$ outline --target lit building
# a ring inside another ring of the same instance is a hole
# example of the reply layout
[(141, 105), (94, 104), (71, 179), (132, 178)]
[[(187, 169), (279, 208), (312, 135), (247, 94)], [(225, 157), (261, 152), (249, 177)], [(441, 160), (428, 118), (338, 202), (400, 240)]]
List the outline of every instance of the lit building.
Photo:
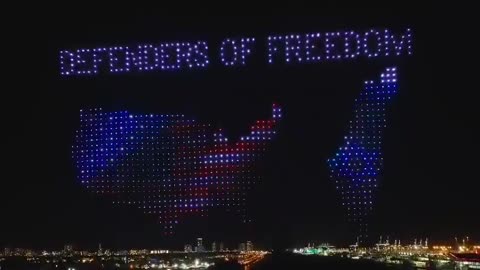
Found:
[(73, 246), (70, 244), (66, 244), (64, 247), (64, 254), (69, 254), (71, 255), (73, 251)]
[(197, 241), (196, 252), (205, 252), (205, 247), (203, 245), (203, 238), (197, 238)]
[(216, 252), (217, 251), (216, 242), (213, 242), (212, 245), (211, 251), (214, 252)]
[(224, 251), (224, 246), (223, 242), (220, 242), (219, 247), (219, 251), (222, 252)]
[(100, 195), (107, 195), (112, 199), (114, 204), (134, 206), (140, 209), (146, 214), (155, 216), (162, 225), (165, 234), (172, 234), (176, 225), (185, 217), (208, 217), (209, 209), (223, 210), (238, 214), (239, 222), (249, 223), (250, 219), (246, 212), (247, 192), (258, 179), (254, 173), (256, 161), (266, 149), (267, 145), (275, 136), (278, 123), (282, 116), (281, 107), (273, 105), (271, 118), (266, 120), (257, 120), (250, 128), (250, 132), (235, 142), (229, 142), (223, 131), (180, 114), (140, 114), (123, 111), (106, 112), (101, 109), (80, 110), (80, 127), (76, 132), (75, 142), (72, 148), (72, 154), (77, 170), (78, 181), (91, 192)]
[(25, 256), (30, 257), (35, 255), (35, 252), (32, 250), (28, 249), (26, 250), (25, 251)]
[(129, 255), (145, 255), (149, 254), (149, 251), (146, 249), (142, 249), (140, 250), (129, 250)]
[(150, 250), (150, 254), (167, 254), (171, 252), (168, 250)]
[(455, 261), (457, 266), (458, 266), (458, 269), (480, 269), (480, 255), (475, 253), (450, 253), (451, 258)]
[(253, 251), (253, 245), (251, 241), (247, 241), (246, 244), (246, 251)]
[(4, 256), (11, 256), (11, 249), (9, 248), (4, 248)]
[(184, 246), (184, 252), (185, 252), (189, 253), (193, 251), (192, 246), (193, 245), (187, 244)]
[(375, 191), (377, 190), (383, 164), (382, 143), (383, 132), (386, 126), (386, 108), (391, 99), (397, 92), (397, 72), (396, 67), (387, 68), (381, 73), (380, 78), (374, 81), (365, 81), (364, 88), (360, 95), (355, 101), (354, 117), (351, 121), (343, 143), (339, 148), (334, 157), (327, 160), (330, 168), (330, 176), (334, 181), (348, 216), (348, 220), (353, 226), (356, 234), (362, 240), (368, 237), (368, 218), (373, 208)]
[(97, 253), (98, 256), (102, 256), (103, 255), (103, 251), (102, 248), (101, 243), (99, 243)]
[(14, 254), (12, 255), (17, 256), (24, 256), (25, 252), (26, 251), (22, 248), (15, 248), (14, 250)]
[(115, 254), (117, 256), (125, 256), (129, 254), (129, 251), (125, 250), (118, 250), (120, 251), (116, 251)]
[(239, 252), (243, 252), (246, 251), (245, 243), (240, 243), (238, 249)]

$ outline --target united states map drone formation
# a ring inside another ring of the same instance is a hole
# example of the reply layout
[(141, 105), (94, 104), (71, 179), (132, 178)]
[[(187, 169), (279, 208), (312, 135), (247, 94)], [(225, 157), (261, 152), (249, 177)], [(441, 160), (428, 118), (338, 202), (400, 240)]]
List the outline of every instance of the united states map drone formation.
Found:
[(255, 172), (255, 165), (277, 133), (278, 124), (282, 117), (282, 109), (274, 103), (271, 117), (266, 120), (258, 120), (250, 128), (250, 132), (235, 142), (230, 142), (223, 132), (209, 124), (204, 124), (192, 118), (178, 114), (140, 114), (127, 111), (107, 111), (97, 108), (80, 111), (80, 127), (76, 132), (75, 142), (72, 148), (72, 154), (80, 184), (93, 193), (111, 198), (114, 204), (131, 206), (141, 209), (145, 214), (154, 215), (162, 226), (166, 235), (173, 234), (178, 224), (188, 217), (206, 218), (212, 209), (233, 212), (241, 222), (247, 223), (251, 221), (246, 208), (248, 192), (259, 179)]

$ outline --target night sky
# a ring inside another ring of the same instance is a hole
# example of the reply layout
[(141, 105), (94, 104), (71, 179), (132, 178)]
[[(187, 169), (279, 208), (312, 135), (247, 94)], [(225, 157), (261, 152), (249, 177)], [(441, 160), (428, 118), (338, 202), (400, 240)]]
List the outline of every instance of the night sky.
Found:
[[(350, 243), (344, 213), (332, 182), (328, 177), (326, 161), (340, 145), (353, 111), (354, 98), (361, 92), (364, 80), (377, 78), (384, 67), (397, 66), (399, 76), (399, 94), (388, 108), (387, 125), (384, 136), (384, 171), (371, 224), (373, 235), (388, 235), (403, 242), (426, 236), (433, 242), (450, 241), (456, 236), (480, 240), (480, 225), (476, 167), (478, 160), (478, 135), (472, 131), (476, 125), (474, 100), (467, 95), (477, 87), (465, 80), (472, 77), (460, 56), (469, 50), (453, 40), (457, 35), (439, 32), (440, 26), (422, 16), (408, 16), (398, 12), (374, 10), (343, 13), (338, 11), (302, 17), (163, 17), (153, 12), (115, 13), (97, 12), (88, 16), (79, 13), (54, 16), (52, 21), (41, 26), (41, 31), (29, 36), (38, 46), (20, 54), (32, 65), (14, 70), (11, 79), (16, 83), (3, 100), (4, 134), (8, 137), (2, 141), (3, 164), (0, 185), (0, 246), (47, 247), (57, 248), (68, 242), (80, 247), (95, 247), (99, 242), (108, 247), (179, 247), (198, 236), (232, 245), (237, 241), (250, 239), (262, 246), (293, 245), (313, 241), (339, 244)], [(223, 225), (221, 217), (201, 224), (187, 224), (175, 238), (162, 238), (158, 224), (135, 209), (116, 207), (106, 200), (88, 193), (76, 180), (71, 151), (75, 131), (79, 126), (79, 109), (99, 107), (111, 110), (128, 110), (144, 113), (181, 113), (222, 128), (232, 141), (246, 133), (253, 121), (269, 117), (273, 101), (283, 106), (285, 116), (277, 137), (257, 167), (264, 180), (258, 185), (252, 197), (254, 223), (246, 230)], [(411, 27), (414, 34), (414, 55), (410, 56), (299, 65), (267, 65), (265, 39), (270, 34), (321, 32), (350, 29), (363, 30), (371, 27), (401, 29)], [(189, 71), (138, 73), (89, 77), (59, 77), (58, 54), (60, 49), (171, 41), (205, 40), (209, 42), (211, 64), (210, 68)], [(258, 42), (248, 67), (227, 68), (220, 65), (218, 47), (224, 37), (255, 36)]]

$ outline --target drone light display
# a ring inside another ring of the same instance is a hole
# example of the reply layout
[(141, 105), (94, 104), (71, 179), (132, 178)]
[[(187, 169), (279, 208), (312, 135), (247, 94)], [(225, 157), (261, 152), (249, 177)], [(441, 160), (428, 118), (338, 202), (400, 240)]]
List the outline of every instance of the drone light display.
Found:
[[(269, 65), (278, 64), (292, 64), (315, 63), (345, 60), (352, 60), (360, 58), (395, 57), (413, 54), (413, 39), (411, 29), (407, 28), (401, 32), (386, 28), (381, 29), (370, 29), (363, 31), (344, 30), (340, 31), (324, 32), (298, 33), (268, 35), (264, 40), (266, 49), (264, 53)], [(210, 59), (214, 59), (209, 51), (208, 41), (198, 40), (191, 42), (164, 42), (156, 44), (149, 43), (90, 48), (68, 49), (59, 51), (60, 76), (93, 76), (103, 73), (110, 73), (117, 74), (135, 72), (168, 71), (178, 70), (205, 69), (211, 64)], [(262, 38), (249, 37), (227, 38), (223, 39), (219, 45), (220, 64), (224, 67), (238, 67), (248, 65), (248, 58), (256, 53), (262, 53), (256, 46), (256, 41)]]
[[(221, 131), (183, 115), (136, 114), (125, 111), (108, 112), (98, 109), (81, 111), (80, 125), (73, 148), (73, 155), (78, 171), (78, 180), (92, 192), (111, 195), (115, 204), (129, 204), (142, 209), (145, 213), (155, 215), (163, 225), (166, 233), (171, 234), (183, 217), (194, 216), (206, 217), (211, 209), (218, 208), (237, 213), (242, 221), (250, 222), (245, 207), (248, 190), (257, 179), (253, 171), (255, 163), (275, 135), (281, 115), (281, 108), (274, 105), (272, 118), (256, 122), (251, 128), (250, 134), (233, 143), (228, 140)], [(368, 29), (348, 29), (320, 32), (269, 33), (261, 37), (248, 35), (209, 40), (198, 40), (109, 45), (84, 48), (65, 48), (59, 51), (59, 74), (65, 78), (111, 74), (140, 73), (160, 71), (169, 72), (204, 69), (214, 66), (228, 69), (245, 68), (262, 58), (267, 69), (279, 65), (299, 65), (409, 56), (413, 54), (413, 31), (409, 28), (372, 28)], [(365, 82), (365, 87), (355, 102), (355, 116), (341, 146), (333, 158), (328, 159), (330, 177), (334, 180), (349, 220), (357, 229), (357, 233), (362, 239), (367, 237), (368, 217), (373, 208), (375, 191), (378, 186), (383, 161), (381, 145), (386, 118), (385, 114), (386, 106), (397, 91), (397, 67), (389, 67), (382, 72), (379, 80)]]
[(173, 234), (175, 227), (183, 218), (191, 216), (207, 217), (210, 209), (221, 209), (237, 213), (240, 221), (250, 222), (246, 208), (247, 192), (258, 179), (254, 172), (255, 162), (267, 148), (267, 144), (275, 137), (278, 125), (282, 115), (282, 109), (274, 104), (271, 119), (257, 121), (251, 126), (249, 135), (240, 137), (238, 142), (230, 142), (220, 130), (215, 130), (211, 125), (199, 123), (194, 119), (181, 115), (138, 114), (125, 111), (116, 111), (110, 112), (99, 109), (80, 110), (80, 127), (77, 131), (72, 151), (72, 155), (77, 168), (79, 182), (93, 193), (109, 196), (115, 204), (135, 206), (147, 214), (155, 215), (163, 226), (165, 234)]
[(364, 88), (360, 95), (355, 101), (354, 117), (350, 122), (349, 128), (343, 143), (333, 157), (327, 161), (330, 168), (330, 176), (334, 181), (348, 216), (348, 220), (356, 229), (357, 235), (362, 239), (368, 238), (368, 217), (373, 209), (375, 192), (378, 187), (383, 163), (382, 144), (383, 132), (386, 126), (386, 106), (397, 93), (397, 67), (385, 68), (377, 80), (371, 81), (365, 81)]

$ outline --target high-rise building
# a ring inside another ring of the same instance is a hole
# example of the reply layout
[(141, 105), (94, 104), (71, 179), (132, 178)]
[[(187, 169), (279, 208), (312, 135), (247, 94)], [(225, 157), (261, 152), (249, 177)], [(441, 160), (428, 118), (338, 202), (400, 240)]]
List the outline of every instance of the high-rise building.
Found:
[(11, 256), (12, 254), (11, 253), (11, 249), (9, 248), (4, 248), (4, 256)]
[(349, 124), (349, 131), (345, 134), (343, 143), (333, 157), (327, 161), (330, 168), (330, 178), (335, 181), (335, 185), (341, 196), (342, 204), (346, 210), (349, 223), (352, 224), (355, 235), (360, 237), (360, 243), (367, 237), (369, 216), (373, 209), (376, 191), (378, 187), (383, 162), (382, 143), (383, 132), (386, 126), (386, 106), (397, 93), (397, 72), (396, 67), (385, 69), (376, 81), (365, 81), (363, 90), (355, 101), (354, 117)]
[(218, 251), (217, 250), (216, 242), (213, 242), (212, 245), (211, 251), (214, 252)]
[[(80, 126), (76, 133), (75, 143), (72, 148), (72, 154), (77, 170), (78, 181), (87, 189), (96, 194), (112, 194), (113, 203), (120, 205), (136, 206), (147, 214), (157, 216), (165, 234), (173, 234), (174, 228), (187, 215), (198, 217), (207, 217), (210, 209), (238, 213), (238, 222), (250, 222), (246, 209), (248, 191), (258, 179), (253, 170), (259, 157), (266, 151), (266, 147), (273, 139), (282, 116), (281, 108), (274, 104), (269, 119), (256, 121), (251, 126), (248, 133), (237, 141), (230, 142), (223, 132), (212, 125), (200, 123), (196, 120), (181, 114), (142, 114), (119, 111), (108, 112), (101, 109), (80, 110)], [(158, 200), (159, 197), (176, 197), (176, 200)], [(179, 211), (182, 215), (165, 214)]]
[(99, 243), (97, 253), (98, 256), (102, 256), (103, 255), (103, 251), (102, 248), (101, 243)]
[(253, 251), (253, 245), (251, 241), (247, 241), (246, 244), (246, 251)]
[(187, 244), (184, 246), (184, 252), (185, 252), (189, 253), (193, 251), (192, 246), (193, 245)]
[(238, 249), (239, 252), (243, 252), (247, 250), (246, 249), (245, 243), (240, 243)]
[(13, 253), (15, 253), (12, 255), (17, 256), (24, 256), (25, 252), (26, 251), (22, 248), (15, 248)]
[(222, 252), (224, 251), (224, 246), (223, 242), (220, 242), (219, 247), (219, 251)]
[(68, 244), (64, 245), (64, 251), (63, 249), (64, 254), (68, 254), (71, 255), (73, 251), (73, 246), (71, 244)]
[(197, 241), (196, 252), (205, 252), (205, 247), (203, 245), (203, 238), (197, 238)]

